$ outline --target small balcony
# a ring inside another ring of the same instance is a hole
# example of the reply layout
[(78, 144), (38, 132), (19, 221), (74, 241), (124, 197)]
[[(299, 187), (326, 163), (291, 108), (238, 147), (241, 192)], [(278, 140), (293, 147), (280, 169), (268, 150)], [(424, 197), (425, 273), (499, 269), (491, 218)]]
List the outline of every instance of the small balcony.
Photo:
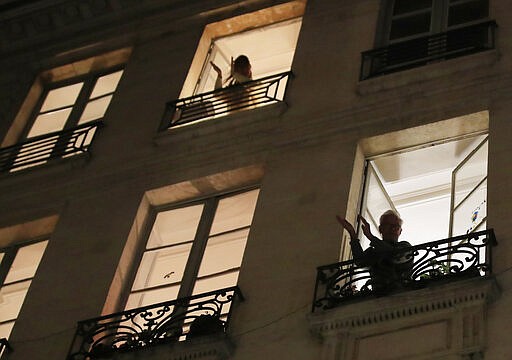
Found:
[(360, 81), (383, 75), (425, 65), (432, 62), (436, 62), (449, 59), (463, 56), (495, 48), (495, 30), (497, 26), (496, 21), (489, 21), (455, 29), (445, 32), (395, 43), (388, 46), (367, 51), (362, 53), (362, 61), (360, 73)]
[(234, 301), (243, 301), (243, 296), (238, 287), (231, 287), (210, 292), (160, 303), (78, 322), (77, 330), (67, 360), (74, 360), (111, 358), (122, 353), (130, 353), (134, 351), (158, 345), (173, 344), (180, 342), (188, 343), (206, 336), (225, 336), (229, 323)]
[(0, 172), (15, 172), (24, 169), (48, 163), (60, 159), (82, 154), (88, 155), (97, 129), (103, 126), (102, 121), (96, 121), (83, 124), (74, 128), (45, 134), (37, 136), (11, 146), (0, 148)]
[(232, 113), (264, 106), (284, 101), (288, 81), (292, 74), (291, 72), (284, 72), (248, 82), (177, 100), (167, 103), (165, 112), (160, 127), (160, 131), (185, 125), (201, 121), (210, 120), (225, 116)]
[[(388, 294), (420, 289), (463, 279), (491, 276), (492, 272), (491, 252), (493, 247), (497, 244), (493, 230), (489, 229), (482, 231), (422, 244), (392, 253), (391, 259), (412, 261), (412, 266), (406, 271), (401, 274), (399, 280), (392, 284), (392, 290)], [(312, 310), (314, 312), (331, 309), (342, 305), (377, 297), (383, 297), (382, 292), (376, 292), (374, 288), (376, 283), (369, 268), (357, 266), (353, 259), (342, 262), (318, 267)]]

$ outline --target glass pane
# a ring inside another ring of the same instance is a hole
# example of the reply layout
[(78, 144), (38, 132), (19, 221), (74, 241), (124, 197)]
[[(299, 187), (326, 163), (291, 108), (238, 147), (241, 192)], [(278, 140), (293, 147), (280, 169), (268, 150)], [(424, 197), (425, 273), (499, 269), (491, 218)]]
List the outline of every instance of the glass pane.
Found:
[(0, 322), (16, 319), (18, 315), (31, 282), (32, 281), (26, 281), (24, 282), (18, 283), (10, 285), (4, 285), (0, 290), (0, 299), (3, 301), (0, 301)]
[(85, 123), (102, 118), (104, 115), (112, 98), (112, 95), (106, 96), (96, 100), (90, 101), (86, 106), (78, 123), (79, 125)]
[(182, 208), (159, 212), (156, 217), (147, 245), (148, 249), (166, 245), (177, 244), (186, 241), (190, 241), (194, 239), (202, 212), (204, 205), (202, 204)]
[(11, 267), (5, 280), (5, 283), (9, 283), (34, 277), (35, 274), (48, 242), (49, 241), (44, 241), (19, 248)]
[(432, 0), (395, 0), (393, 11), (393, 14), (396, 15), (415, 11), (432, 7)]
[(114, 92), (123, 73), (123, 70), (103, 76), (98, 79), (92, 92), (90, 98), (94, 98), (100, 96)]
[(155, 286), (181, 282), (192, 244), (183, 244), (163, 249), (145, 252), (136, 275), (132, 290), (137, 290)]
[(454, 184), (455, 199), (454, 206), (457, 206), (464, 197), (481, 181), (487, 176), (488, 143), (486, 140), (485, 143), (458, 169), (454, 171)]
[(40, 111), (43, 112), (62, 107), (69, 106), (74, 104), (78, 96), (83, 85), (83, 83), (77, 83), (75, 84), (58, 88), (49, 91), (44, 102)]
[(48, 133), (55, 131), (59, 131), (63, 129), (67, 120), (72, 109), (68, 108), (40, 115), (36, 119), (29, 132), (27, 136), (29, 138)]
[(394, 40), (419, 34), (428, 33), (430, 30), (431, 15), (430, 12), (426, 12), (392, 20), (390, 35), (390, 40)]
[(217, 276), (204, 279), (200, 279), (196, 281), (193, 292), (193, 295), (216, 290), (228, 287), (235, 286), (237, 283), (239, 272), (235, 270), (235, 272), (225, 274)]
[(251, 223), (259, 192), (258, 188), (254, 190), (229, 197), (220, 200), (217, 209), (210, 232), (211, 235), (231, 230), (250, 225)]
[(481, 19), (488, 17), (488, 0), (475, 0), (473, 1), (467, 2), (454, 5), (451, 5), (449, 9), (448, 26), (452, 26)]
[(243, 256), (249, 232), (249, 229), (245, 229), (240, 231), (230, 233), (210, 238), (207, 244), (200, 267), (198, 275), (203, 276), (218, 273), (227, 270), (237, 268), (241, 266)]
[[(14, 321), (10, 322), (0, 324), (0, 338), (8, 338), (11, 332), (14, 325)], [(0, 354), (1, 356), (1, 352)]]
[(179, 286), (171, 286), (168, 287), (131, 294), (129, 296), (125, 309), (132, 309), (155, 304), (162, 302), (169, 301), (176, 299), (179, 291)]
[[(364, 207), (362, 213), (363, 217), (370, 223), (371, 230), (374, 235), (378, 236), (379, 232), (378, 229), (380, 216), (389, 209), (396, 210), (380, 181), (372, 163), (369, 163), (367, 178), (367, 190), (364, 201)], [(364, 249), (364, 247), (369, 245), (369, 241), (362, 233), (361, 228), (358, 235)]]
[[(458, 208), (454, 210), (453, 219), (453, 235), (455, 236), (465, 234), (474, 231), (487, 216), (486, 208), (487, 188), (487, 181), (484, 181), (468, 198), (464, 200)], [(480, 227), (479, 230), (483, 230), (485, 229)]]

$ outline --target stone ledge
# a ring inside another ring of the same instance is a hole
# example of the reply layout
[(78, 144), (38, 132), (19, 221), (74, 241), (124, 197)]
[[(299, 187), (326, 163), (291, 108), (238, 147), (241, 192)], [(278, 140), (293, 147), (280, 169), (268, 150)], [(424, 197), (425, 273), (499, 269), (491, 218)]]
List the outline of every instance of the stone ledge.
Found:
[(309, 318), (312, 333), (321, 337), (328, 332), (344, 329), (351, 329), (370, 326), (378, 326), (382, 323), (388, 323), (394, 321), (405, 321), (409, 318), (416, 318), (439, 312), (452, 312), (459, 311), (463, 308), (477, 305), (482, 306), (495, 300), (500, 293), (495, 278), (482, 278), (459, 281), (443, 285), (430, 287), (420, 290), (396, 293), (392, 295), (351, 304), (342, 305), (333, 309), (311, 314)]
[[(227, 131), (236, 131), (237, 135), (243, 136), (246, 128), (248, 134), (253, 134), (254, 130), (268, 132), (268, 127), (266, 119), (271, 118), (277, 119), (287, 110), (287, 104), (284, 102), (279, 102), (254, 109), (250, 109), (230, 114), (220, 118), (194, 122), (177, 128), (170, 128), (155, 135), (153, 141), (156, 146), (164, 146), (172, 143), (186, 141), (200, 137), (215, 136), (220, 133)], [(272, 129), (275, 126), (271, 124)]]
[(372, 78), (359, 82), (356, 87), (356, 93), (362, 96), (368, 95), (382, 91), (386, 91), (412, 85), (431, 80), (480, 68), (488, 67), (498, 62), (499, 56), (497, 49), (493, 49), (469, 55), (462, 56), (458, 58), (441, 61), (425, 65)]
[(54, 176), (63, 174), (75, 169), (84, 167), (91, 159), (92, 153), (90, 152), (83, 152), (69, 157), (53, 159), (43, 164), (31, 166), (26, 168), (11, 172), (6, 172), (0, 173), (0, 182), (1, 186), (12, 181), (18, 185), (22, 178), (26, 177), (32, 180), (36, 177)]
[(487, 305), (496, 299), (499, 294), (498, 286), (494, 277), (487, 278), (475, 278), (413, 291), (397, 293), (389, 296), (342, 306), (309, 316), (310, 330), (322, 343), (322, 351), (321, 360), (372, 360), (377, 358), (387, 360), (476, 359), (484, 353), (487, 346)]
[(167, 345), (164, 344), (124, 353), (115, 354), (112, 358), (114, 360), (132, 360), (153, 359), (178, 360), (205, 359), (203, 360), (222, 360), (231, 357), (234, 351), (234, 345), (231, 339), (226, 334), (216, 334), (218, 335), (205, 336), (195, 339), (179, 342), (172, 343)]

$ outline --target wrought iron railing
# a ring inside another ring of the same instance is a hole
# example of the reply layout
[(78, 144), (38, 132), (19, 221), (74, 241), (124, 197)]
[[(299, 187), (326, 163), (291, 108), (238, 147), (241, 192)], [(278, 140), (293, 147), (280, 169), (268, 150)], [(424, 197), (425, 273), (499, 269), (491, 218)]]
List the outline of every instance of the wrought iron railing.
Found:
[(230, 86), (190, 97), (180, 99), (167, 103), (163, 119), (160, 127), (160, 131), (170, 128), (198, 121), (224, 116), (230, 113), (271, 104), (284, 101), (284, 97), (291, 72), (285, 72), (244, 83)]
[(0, 148), (0, 172), (4, 172), (15, 171), (45, 163), (53, 159), (67, 157), (83, 153), (88, 153), (91, 144), (97, 129), (103, 125), (102, 121), (98, 120), (80, 125), (74, 128), (49, 133), (37, 136), (11, 146)]
[[(478, 276), (486, 276), (492, 274), (491, 248), (496, 245), (496, 241), (493, 229), (482, 231), (418, 245), (413, 247), (398, 250), (388, 257), (392, 263), (397, 264), (408, 262), (412, 264), (406, 270), (400, 273), (393, 284), (389, 284), (394, 291), (403, 291), (416, 289), (424, 287), (431, 283)], [(353, 259), (333, 264), (318, 267), (312, 311), (329, 309), (348, 301), (376, 295), (381, 297), (383, 292), (376, 292), (375, 288), (379, 281), (371, 267), (357, 266)]]
[(363, 80), (388, 73), (399, 71), (423, 65), (428, 63), (457, 57), (495, 48), (495, 30), (497, 26), (495, 21), (488, 21), (473, 25), (419, 38), (404, 41), (392, 44), (388, 46), (363, 52), (360, 76), (360, 80)]
[(5, 338), (1, 338), (0, 341), (0, 356), (5, 352), (11, 351), (12, 349), (7, 339)]
[(229, 322), (234, 299), (243, 300), (243, 295), (237, 286), (160, 303), (78, 322), (78, 326), (67, 360), (76, 360), (95, 359), (113, 355), (114, 353), (130, 351), (154, 345), (185, 340), (195, 337), (219, 333), (225, 333)]

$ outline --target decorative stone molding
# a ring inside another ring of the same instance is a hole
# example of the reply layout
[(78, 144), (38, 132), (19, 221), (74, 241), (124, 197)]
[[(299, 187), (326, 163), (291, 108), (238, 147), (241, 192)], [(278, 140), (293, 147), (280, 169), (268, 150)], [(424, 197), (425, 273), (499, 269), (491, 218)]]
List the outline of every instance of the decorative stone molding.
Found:
[[(106, 32), (122, 33), (126, 36), (132, 29), (139, 29), (141, 19), (165, 14), (174, 18), (176, 10), (171, 12), (172, 7), (180, 6), (177, 0), (167, 2), (142, 0), (58, 0), (56, 1), (41, 1), (31, 4), (21, 5), (12, 9), (0, 12), (0, 52), (6, 53), (47, 43), (51, 44), (79, 36), (88, 36), (94, 33), (104, 41), (107, 39)], [(185, 16), (182, 12), (175, 16)], [(147, 22), (152, 25), (152, 20)], [(128, 24), (132, 24), (131, 28)]]
[(364, 360), (378, 357), (382, 360), (401, 359), (476, 359), (486, 348), (486, 312), (487, 304), (493, 301), (500, 294), (494, 278), (477, 278), (414, 291), (397, 293), (386, 297), (345, 305), (328, 311), (311, 314), (309, 318), (311, 332), (323, 342), (322, 360)]
[(171, 344), (169, 345), (161, 345), (126, 353), (119, 353), (113, 356), (112, 360), (135, 360), (154, 359), (177, 360), (224, 360), (229, 358), (234, 352), (234, 345), (228, 336), (223, 334), (219, 335), (206, 336), (199, 338)]

